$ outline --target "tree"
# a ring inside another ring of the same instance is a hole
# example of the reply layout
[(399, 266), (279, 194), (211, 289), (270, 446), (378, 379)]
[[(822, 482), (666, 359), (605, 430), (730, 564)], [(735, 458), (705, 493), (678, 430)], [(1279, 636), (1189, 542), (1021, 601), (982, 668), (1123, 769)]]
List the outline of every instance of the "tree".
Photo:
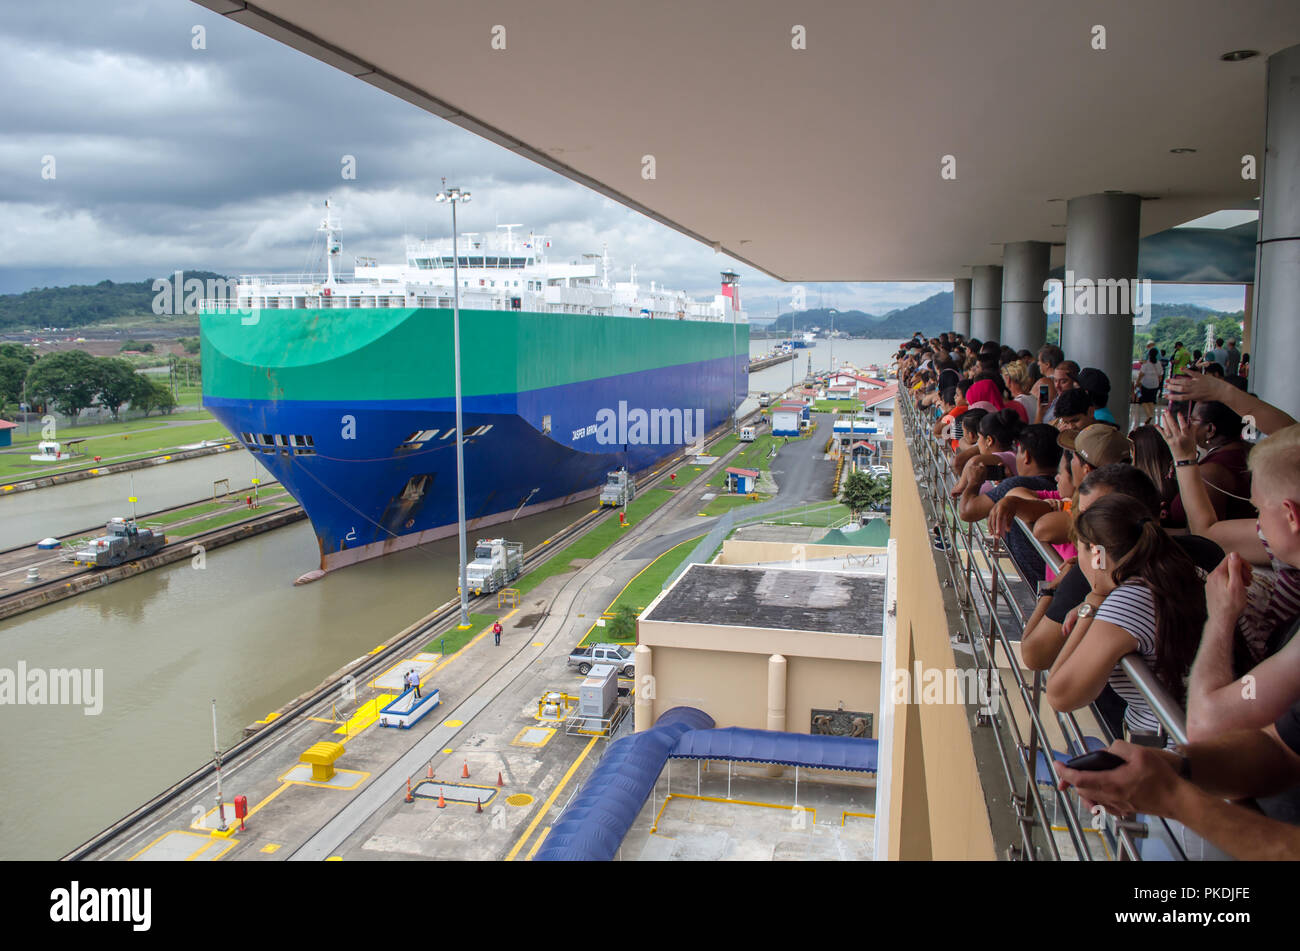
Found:
[(130, 363), (124, 360), (112, 358), (105, 358), (96, 361), (97, 367), (97, 395), (101, 404), (109, 409), (116, 420), (122, 404), (135, 399), (142, 389), (143, 380)]
[(15, 343), (0, 343), (0, 357), (17, 359), (23, 362), (25, 366), (30, 366), (36, 362), (37, 354), (30, 348), (21, 344)]
[(849, 506), (854, 514), (889, 499), (891, 494), (891, 479), (887, 477), (876, 477), (865, 471), (857, 470), (849, 474), (844, 484), (840, 501)]
[(47, 402), (57, 411), (69, 417), (74, 423), (81, 410), (91, 405), (98, 390), (99, 378), (96, 358), (83, 351), (71, 350), (50, 354), (38, 360), (29, 368), (26, 378), (27, 393), (30, 399)]
[(133, 408), (143, 411), (146, 418), (155, 408), (168, 414), (176, 408), (176, 402), (169, 388), (165, 385), (141, 374), (140, 379), (141, 384), (140, 389), (131, 402)]
[(148, 342), (141, 342), (133, 339), (129, 339), (123, 343), (118, 352), (137, 351), (141, 353), (150, 353), (154, 352), (155, 348), (153, 344)]
[(200, 352), (200, 337), (179, 337), (177, 341), (187, 354), (195, 355)]
[(0, 403), (17, 403), (21, 400), (23, 384), (28, 372), (29, 364), (19, 359), (2, 354), (0, 354)]
[(606, 625), (607, 634), (610, 640), (616, 642), (626, 642), (635, 641), (637, 634), (637, 614), (631, 606), (625, 605), (616, 612), (614, 617)]

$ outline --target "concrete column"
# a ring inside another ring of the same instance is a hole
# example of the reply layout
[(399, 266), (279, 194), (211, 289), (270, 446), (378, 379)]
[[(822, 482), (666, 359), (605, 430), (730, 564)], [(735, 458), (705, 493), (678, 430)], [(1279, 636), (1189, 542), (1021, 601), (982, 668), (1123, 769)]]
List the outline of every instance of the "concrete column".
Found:
[(1066, 358), (1077, 362), (1081, 368), (1094, 367), (1106, 373), (1112, 386), (1108, 406), (1123, 433), (1128, 429), (1129, 403), (1126, 395), (1131, 391), (1133, 335), (1133, 293), (1136, 288), (1141, 200), (1136, 194), (1092, 194), (1068, 200), (1067, 209), (1065, 277), (1062, 305), (1062, 347)]
[(972, 280), (968, 278), (959, 278), (954, 280), (953, 297), (953, 319), (952, 330), (965, 336), (969, 337), (971, 332), (971, 306)]
[(1047, 318), (1045, 306), (1046, 293), (1044, 286), (1050, 272), (1050, 243), (1035, 241), (1024, 241), (1005, 245), (1002, 292), (1002, 334), (1000, 342), (1017, 350), (1026, 349), (1036, 354), (1046, 341)]
[[(786, 732), (787, 661), (785, 657), (779, 654), (774, 654), (769, 657), (768, 666), (767, 707), (767, 730)], [(785, 770), (780, 766), (770, 766), (767, 771), (770, 777), (780, 777)]]
[(972, 268), (971, 335), (983, 342), (994, 340), (1000, 341), (1002, 318), (1002, 296), (1003, 268), (999, 266), (976, 266)]
[(651, 648), (641, 643), (634, 649), (635, 677), (634, 732), (643, 732), (649, 730), (654, 724), (655, 679), (653, 675), (653, 658)]
[(1266, 145), (1261, 178), (1260, 217), (1256, 264), (1254, 311), (1254, 341), (1251, 347), (1250, 389), (1263, 399), (1295, 416), (1300, 412), (1300, 375), (1295, 368), (1295, 332), (1300, 311), (1300, 44), (1270, 56), (1267, 65)]

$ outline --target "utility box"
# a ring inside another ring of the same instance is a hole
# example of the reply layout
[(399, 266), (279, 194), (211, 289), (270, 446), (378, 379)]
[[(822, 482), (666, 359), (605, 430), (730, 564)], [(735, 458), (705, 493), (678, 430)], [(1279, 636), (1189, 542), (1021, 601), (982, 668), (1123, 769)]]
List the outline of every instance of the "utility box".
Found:
[(578, 716), (585, 718), (603, 719), (609, 717), (617, 702), (617, 670), (614, 666), (601, 664), (592, 668), (579, 689), (579, 703)]

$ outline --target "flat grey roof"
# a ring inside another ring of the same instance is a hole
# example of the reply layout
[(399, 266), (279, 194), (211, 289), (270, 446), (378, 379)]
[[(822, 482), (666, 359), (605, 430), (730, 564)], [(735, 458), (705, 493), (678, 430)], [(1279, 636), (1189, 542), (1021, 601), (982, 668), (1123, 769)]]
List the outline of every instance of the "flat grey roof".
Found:
[(846, 634), (881, 635), (885, 589), (884, 578), (831, 572), (765, 567), (743, 567), (699, 564), (690, 566), (643, 620), (830, 632)]

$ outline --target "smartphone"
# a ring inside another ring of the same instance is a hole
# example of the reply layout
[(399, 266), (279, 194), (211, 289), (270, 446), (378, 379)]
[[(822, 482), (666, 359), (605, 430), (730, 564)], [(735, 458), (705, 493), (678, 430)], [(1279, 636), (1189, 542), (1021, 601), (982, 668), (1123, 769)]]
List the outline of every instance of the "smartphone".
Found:
[(986, 468), (986, 480), (997, 482), (1003, 480), (1006, 476), (1006, 470), (1004, 465), (988, 465)]
[(963, 436), (963, 428), (960, 415), (953, 420), (951, 432), (953, 439), (960, 440)]
[(1044, 406), (1049, 405), (1050, 401), (1049, 396), (1049, 389), (1047, 385), (1041, 385), (1039, 388), (1039, 404)]
[(1069, 768), (1084, 771), (1103, 771), (1115, 769), (1125, 764), (1125, 760), (1105, 750), (1099, 750), (1076, 756), (1063, 764)]

